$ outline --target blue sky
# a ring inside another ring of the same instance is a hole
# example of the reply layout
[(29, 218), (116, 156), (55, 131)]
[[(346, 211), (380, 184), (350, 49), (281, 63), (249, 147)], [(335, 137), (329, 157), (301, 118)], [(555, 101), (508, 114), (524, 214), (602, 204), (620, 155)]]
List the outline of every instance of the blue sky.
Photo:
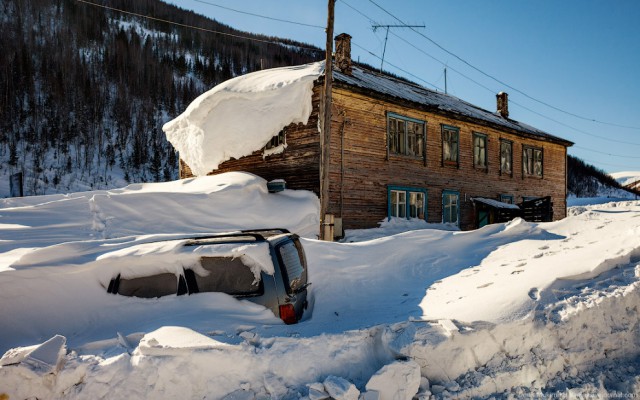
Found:
[[(496, 1), (406, 0), (336, 0), (334, 34), (345, 32), (352, 36), (352, 58), (380, 67), (386, 29), (372, 29), (372, 24), (394, 24), (425, 25), (424, 29), (390, 28), (386, 50), (384, 69), (412, 80), (426, 87), (444, 89), (444, 69), (446, 65), (448, 93), (489, 110), (495, 110), (495, 92), (509, 92), (511, 118), (575, 142), (570, 153), (608, 172), (625, 171), (640, 171), (640, 21), (640, 0), (599, 1), (583, 0)], [(276, 21), (227, 10), (221, 7), (317, 26), (326, 26), (327, 2), (317, 0), (171, 0), (169, 2), (245, 31), (293, 39), (323, 48), (326, 40), (324, 29)]]

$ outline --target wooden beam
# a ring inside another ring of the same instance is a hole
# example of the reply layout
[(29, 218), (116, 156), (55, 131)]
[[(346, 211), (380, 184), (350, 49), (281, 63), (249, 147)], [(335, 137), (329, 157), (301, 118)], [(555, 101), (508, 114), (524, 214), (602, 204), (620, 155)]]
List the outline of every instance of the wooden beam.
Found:
[[(329, 176), (330, 154), (332, 94), (332, 64), (333, 42), (334, 10), (335, 0), (328, 0), (328, 13), (326, 35), (325, 76), (323, 103), (323, 107), (322, 130), (320, 139), (321, 147), (320, 178), (320, 220), (322, 225), (326, 224), (325, 217), (327, 213), (329, 200)], [(321, 228), (320, 232), (322, 240), (333, 240), (333, 238), (326, 237), (325, 230)]]

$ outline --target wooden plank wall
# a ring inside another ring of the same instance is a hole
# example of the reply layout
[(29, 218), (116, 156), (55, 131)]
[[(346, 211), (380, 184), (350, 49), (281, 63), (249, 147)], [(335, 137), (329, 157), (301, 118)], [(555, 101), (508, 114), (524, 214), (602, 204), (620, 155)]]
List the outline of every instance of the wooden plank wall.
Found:
[[(475, 225), (475, 212), (470, 198), (475, 196), (498, 199), (500, 194), (513, 195), (516, 203), (529, 196), (551, 196), (554, 204), (554, 219), (560, 219), (566, 215), (565, 187), (566, 167), (566, 148), (562, 145), (525, 138), (484, 126), (406, 107), (386, 101), (369, 98), (341, 88), (334, 88), (333, 100), (334, 104), (332, 125), (330, 202), (329, 211), (342, 218), (345, 229), (373, 227), (387, 216), (387, 185), (396, 185), (427, 189), (427, 222), (438, 223), (442, 221), (442, 192), (447, 189), (460, 192), (461, 220), (461, 229), (472, 229)], [(393, 155), (387, 161), (386, 136), (386, 111), (427, 122), (427, 166), (422, 159)], [(441, 124), (459, 127), (459, 168), (442, 166)], [(529, 145), (543, 148), (543, 178), (522, 177), (522, 145)], [(473, 165), (473, 131), (487, 135), (487, 152), (488, 168), (484, 170), (475, 169)], [(499, 155), (500, 139), (513, 141), (513, 176), (500, 175)]]
[[(460, 195), (461, 229), (475, 228), (475, 212), (471, 197), (483, 197), (498, 199), (500, 194), (513, 195), (516, 203), (530, 196), (551, 196), (554, 207), (554, 219), (560, 219), (566, 215), (566, 148), (558, 144), (530, 139), (484, 126), (366, 96), (335, 86), (333, 96), (329, 212), (343, 219), (343, 226), (347, 229), (374, 227), (387, 216), (387, 185), (395, 185), (427, 189), (427, 222), (438, 223), (442, 221), (442, 194), (444, 190), (458, 191)], [(311, 190), (319, 195), (319, 166), (320, 154), (318, 120), (321, 86), (320, 82), (315, 85), (312, 101), (313, 110), (307, 124), (290, 125), (287, 129), (287, 148), (282, 154), (269, 156), (263, 159), (262, 151), (256, 151), (250, 156), (222, 163), (219, 169), (209, 174), (215, 174), (232, 171), (248, 171), (269, 180), (280, 178), (287, 180), (287, 188)], [(391, 155), (387, 161), (386, 111), (427, 122), (427, 166), (422, 158)], [(442, 166), (441, 123), (459, 128), (459, 168)], [(522, 177), (522, 149), (525, 145), (541, 147), (544, 154), (544, 178)], [(473, 131), (487, 135), (487, 152), (488, 168), (484, 171), (473, 167)], [(500, 138), (513, 141), (513, 175), (500, 175), (499, 154)], [(182, 163), (182, 178), (192, 176), (187, 165)]]

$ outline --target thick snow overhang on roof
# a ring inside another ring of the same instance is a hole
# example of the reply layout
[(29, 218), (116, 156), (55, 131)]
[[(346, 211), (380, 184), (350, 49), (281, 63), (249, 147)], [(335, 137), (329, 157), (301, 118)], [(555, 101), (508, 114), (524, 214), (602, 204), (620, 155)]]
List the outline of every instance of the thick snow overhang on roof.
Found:
[(294, 123), (307, 123), (312, 110), (312, 93), (314, 83), (323, 71), (324, 66), (322, 61), (305, 65), (277, 68), (254, 72), (225, 81), (196, 98), (181, 115), (165, 124), (163, 128), (167, 138), (196, 176), (202, 176), (217, 168), (219, 164), (230, 159), (243, 157), (263, 148), (268, 141), (287, 125)]
[(555, 136), (515, 120), (504, 118), (500, 115), (483, 109), (456, 97), (436, 91), (371, 70), (353, 64), (352, 75), (346, 75), (335, 69), (333, 75), (334, 84), (341, 84), (367, 92), (374, 92), (384, 97), (390, 97), (413, 103), (427, 111), (445, 114), (462, 119), (470, 119), (480, 124), (510, 131), (521, 135), (555, 143), (565, 146), (572, 146), (573, 142)]

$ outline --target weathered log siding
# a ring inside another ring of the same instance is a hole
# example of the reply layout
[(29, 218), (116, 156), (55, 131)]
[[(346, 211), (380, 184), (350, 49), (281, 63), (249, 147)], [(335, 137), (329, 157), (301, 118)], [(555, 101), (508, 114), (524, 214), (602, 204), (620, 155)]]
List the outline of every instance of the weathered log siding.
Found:
[[(343, 226), (347, 229), (374, 227), (387, 216), (387, 185), (394, 185), (427, 189), (427, 222), (442, 223), (442, 194), (444, 190), (458, 191), (460, 195), (460, 227), (465, 230), (475, 228), (475, 212), (471, 197), (484, 197), (496, 199), (502, 194), (514, 196), (515, 203), (528, 196), (551, 196), (554, 204), (554, 220), (566, 217), (566, 146), (530, 138), (471, 122), (466, 119), (417, 109), (412, 105), (374, 98), (343, 88), (334, 86), (333, 95), (329, 212), (343, 219)], [(232, 171), (248, 171), (269, 180), (280, 178), (287, 180), (287, 188), (311, 190), (319, 195), (319, 173), (320, 151), (318, 128), (319, 102), (321, 90), (321, 82), (314, 86), (313, 111), (307, 124), (290, 125), (287, 129), (286, 141), (288, 146), (283, 153), (263, 158), (263, 151), (257, 151), (247, 157), (222, 163), (219, 169), (209, 174), (215, 174)], [(426, 122), (426, 167), (423, 159), (391, 154), (387, 160), (387, 111)], [(441, 124), (459, 127), (459, 168), (443, 166)], [(543, 149), (543, 178), (522, 177), (522, 148), (527, 145)], [(487, 170), (477, 170), (473, 164), (473, 132), (487, 135)], [(499, 153), (501, 138), (513, 142), (513, 175), (501, 175)], [(187, 165), (181, 162), (181, 178), (192, 176)]]
[[(566, 162), (566, 148), (562, 145), (522, 137), (518, 135), (428, 112), (357, 94), (342, 88), (335, 88), (333, 96), (334, 101), (331, 152), (330, 212), (343, 219), (345, 228), (357, 228), (372, 227), (387, 216), (387, 185), (396, 185), (427, 189), (427, 221), (437, 223), (442, 221), (442, 194), (445, 189), (460, 192), (461, 229), (472, 229), (475, 225), (475, 212), (470, 198), (476, 196), (497, 199), (500, 194), (512, 194), (517, 203), (527, 196), (552, 196), (554, 207), (554, 219), (560, 219), (566, 215), (565, 190)], [(425, 121), (427, 125), (427, 162), (425, 167), (423, 160), (405, 156), (391, 155), (387, 161), (387, 111)], [(441, 123), (459, 128), (459, 168), (442, 165), (442, 146)], [(522, 145), (536, 146), (543, 149), (543, 178), (523, 177), (522, 168)], [(484, 170), (475, 169), (473, 163), (473, 131), (487, 135), (487, 154), (488, 168)], [(499, 139), (506, 139), (513, 142), (513, 176), (500, 175)]]

